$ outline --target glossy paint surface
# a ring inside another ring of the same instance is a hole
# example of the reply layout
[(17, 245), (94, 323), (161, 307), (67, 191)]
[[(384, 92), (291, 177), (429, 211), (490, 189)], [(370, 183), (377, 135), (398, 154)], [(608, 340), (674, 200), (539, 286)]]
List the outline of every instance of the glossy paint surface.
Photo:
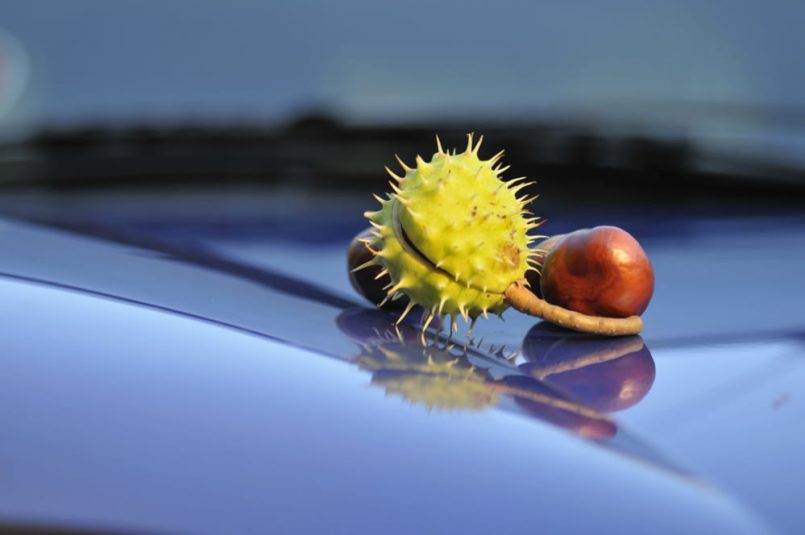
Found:
[[(805, 441), (801, 428), (805, 407), (797, 394), (805, 383), (801, 300), (779, 298), (802, 291), (798, 277), (805, 259), (802, 221), (757, 224), (775, 237), (743, 249), (744, 231), (704, 222), (683, 247), (660, 240), (641, 240), (655, 267), (658, 285), (642, 337), (614, 341), (567, 335), (513, 314), (477, 325), (472, 346), (429, 333), (423, 348), (416, 325), (393, 326), (394, 316), (367, 309), (349, 287), (343, 254), (351, 234), (329, 246), (263, 240), (246, 243), (210, 238), (194, 249), (99, 239), (7, 221), (0, 232), (4, 324), (0, 408), (6, 439), (0, 442), (0, 464), (6, 484), (0, 487), (0, 518), (9, 523), (25, 522), (120, 530), (205, 533), (287, 531), (482, 532), (797, 532), (803, 517), (798, 505), (805, 479), (800, 457)], [(737, 281), (757, 280), (734, 301)], [(728, 263), (733, 268), (717, 278), (715, 269)], [(688, 297), (705, 295), (691, 308)]]

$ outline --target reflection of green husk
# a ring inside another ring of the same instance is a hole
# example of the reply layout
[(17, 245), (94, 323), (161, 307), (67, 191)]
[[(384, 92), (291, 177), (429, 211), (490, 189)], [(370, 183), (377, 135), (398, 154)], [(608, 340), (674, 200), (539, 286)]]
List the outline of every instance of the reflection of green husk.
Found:
[[(431, 345), (407, 344), (390, 337), (377, 345), (361, 345), (362, 353), (355, 359), (360, 367), (372, 372), (372, 384), (384, 388), (388, 394), (397, 395), (414, 404), (426, 405), (428, 409), (453, 410), (482, 410), (497, 403), (499, 396), (509, 396), (530, 401), (539, 405), (575, 415), (592, 421), (611, 422), (605, 415), (573, 401), (548, 394), (494, 380), (488, 374), (472, 365), (464, 354), (452, 352), (447, 348)], [(605, 351), (591, 358), (595, 362), (609, 360), (616, 353), (630, 353), (637, 349), (633, 340), (628, 343), (618, 344), (614, 351)]]
[(421, 371), (379, 371), (373, 375), (372, 384), (383, 386), (388, 393), (397, 394), (413, 403), (424, 404), (430, 409), (434, 408), (447, 410), (456, 409), (481, 410), (495, 403), (497, 399), (496, 394), (483, 377), (469, 369), (462, 370), (443, 366), (434, 365), (434, 369), (425, 372)]
[(373, 372), (372, 384), (384, 387), (388, 393), (396, 394), (413, 403), (424, 404), (429, 408), (452, 410), (456, 409), (481, 410), (497, 402), (497, 395), (487, 381), (485, 374), (470, 364), (463, 355), (456, 355), (443, 348), (432, 346), (419, 346), (390, 342), (376, 346), (363, 346), (364, 351), (357, 360), (360, 367)]

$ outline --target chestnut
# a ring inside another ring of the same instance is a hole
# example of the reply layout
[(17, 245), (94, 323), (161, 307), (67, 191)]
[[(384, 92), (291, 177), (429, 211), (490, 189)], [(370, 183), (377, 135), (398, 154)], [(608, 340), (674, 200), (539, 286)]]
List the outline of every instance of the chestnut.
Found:
[[(367, 228), (355, 236), (350, 243), (347, 256), (347, 266), (350, 282), (355, 290), (375, 305), (379, 305), (387, 296), (385, 288), (391, 283), (390, 277), (386, 274), (379, 276), (382, 270), (380, 266), (372, 265), (362, 269), (355, 271), (356, 268), (371, 260), (373, 255), (366, 241), (375, 239), (371, 234), (371, 229)], [(389, 300), (384, 304), (384, 308), (394, 309), (406, 307), (409, 299), (404, 296), (395, 301)]]
[(551, 251), (561, 240), (566, 234), (560, 234), (548, 237), (539, 243), (533, 250), (532, 260), (535, 265), (538, 266), (539, 271), (534, 269), (527, 271), (526, 278), (529, 287), (532, 292), (540, 298), (542, 295), (540, 289), (541, 271), (541, 267), (544, 263), (547, 256)]
[(609, 226), (601, 226), (591, 229), (583, 229), (567, 234), (552, 247), (546, 257), (541, 271), (540, 290), (543, 298), (548, 302), (586, 315), (619, 318), (638, 316), (645, 311), (653, 294), (654, 284), (653, 268), (641, 246), (629, 233), (617, 227)]

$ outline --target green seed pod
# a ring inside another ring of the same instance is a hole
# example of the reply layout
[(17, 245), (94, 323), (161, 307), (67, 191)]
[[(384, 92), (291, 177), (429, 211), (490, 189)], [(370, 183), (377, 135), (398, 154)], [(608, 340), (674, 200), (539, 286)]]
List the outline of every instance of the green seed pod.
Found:
[(499, 166), (502, 151), (487, 161), (477, 157), (483, 137), (475, 144), (470, 133), (465, 153), (444, 151), (437, 137), (438, 150), (429, 163), (417, 156), (415, 169), (400, 162), (406, 174), (399, 176), (387, 169), (394, 179), (390, 184), (394, 192), (383, 198), (376, 196), (382, 208), (365, 214), (373, 227), (374, 258), (358, 268), (379, 265), (391, 278), (386, 299), (395, 299), (405, 295), (411, 300), (400, 320), (417, 304), (426, 310), (425, 329), (436, 314), (452, 316), (451, 328), (455, 328), (456, 317), (461, 316), (469, 322), (489, 313), (501, 314), (508, 306), (504, 293), (512, 283), (524, 278), (533, 255), (528, 246), (536, 237), (529, 237), (528, 231), (540, 224), (540, 218), (531, 216), (524, 208), (532, 199), (517, 198), (517, 192), (530, 185), (521, 178), (505, 182), (499, 176), (508, 168)]

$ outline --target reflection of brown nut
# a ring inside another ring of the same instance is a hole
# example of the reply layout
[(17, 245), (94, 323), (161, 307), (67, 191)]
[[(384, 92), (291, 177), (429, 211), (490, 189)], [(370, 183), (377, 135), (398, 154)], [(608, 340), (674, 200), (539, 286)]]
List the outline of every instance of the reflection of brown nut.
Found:
[(498, 393), (510, 395), (520, 407), (531, 415), (573, 432), (583, 437), (600, 440), (610, 438), (617, 434), (617, 424), (607, 416), (572, 400), (563, 394), (529, 377), (517, 376), (508, 376), (493, 384), (494, 388)]
[(549, 405), (526, 398), (514, 398), (518, 405), (536, 417), (573, 432), (582, 437), (597, 440), (602, 440), (614, 437), (617, 433), (617, 425), (614, 421), (603, 418), (591, 418), (578, 413)]
[(520, 365), (521, 369), (566, 393), (587, 406), (603, 412), (610, 412), (624, 409), (637, 403), (649, 392), (655, 377), (655, 365), (650, 352), (639, 336), (614, 339), (567, 332), (541, 323), (530, 331), (523, 344), (523, 354), (528, 361)]
[[(348, 249), (347, 261), (350, 281), (354, 289), (375, 305), (380, 304), (386, 297), (386, 292), (383, 288), (387, 286), (392, 281), (387, 274), (381, 276), (382, 268), (378, 265), (372, 265), (355, 271), (356, 268), (370, 261), (374, 256), (365, 241), (374, 239), (370, 233), (371, 229), (366, 229), (353, 238)], [(407, 305), (408, 297), (403, 297), (395, 301), (387, 300), (383, 308), (401, 308)]]
[(654, 289), (654, 276), (652, 266), (640, 245), (630, 234), (616, 227), (601, 226), (590, 229), (577, 230), (567, 235), (555, 245), (545, 259), (540, 280), (540, 288), (545, 301), (585, 314), (608, 317), (625, 317), (642, 314), (648, 305)]

